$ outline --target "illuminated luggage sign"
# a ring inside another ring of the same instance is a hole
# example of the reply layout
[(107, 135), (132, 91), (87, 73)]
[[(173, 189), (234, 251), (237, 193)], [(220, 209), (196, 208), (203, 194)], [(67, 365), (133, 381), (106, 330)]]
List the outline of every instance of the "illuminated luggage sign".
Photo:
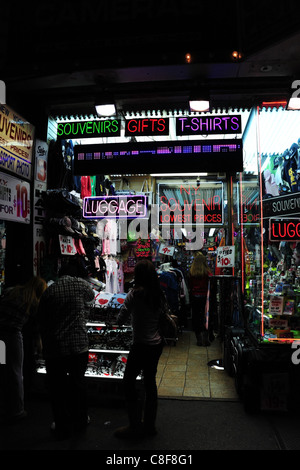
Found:
[(121, 122), (120, 120), (113, 119), (108, 119), (106, 120), (76, 121), (61, 122), (57, 124), (57, 137), (64, 139), (75, 139), (84, 138), (111, 137), (120, 136)]
[(243, 171), (243, 147), (241, 139), (208, 140), (188, 140), (137, 142), (78, 145), (74, 145), (74, 175), (114, 174), (128, 173), (139, 174), (144, 174), (162, 172), (169, 172), (181, 174), (185, 172), (195, 172), (195, 168), (199, 171), (215, 172), (217, 167), (219, 172)]
[(176, 134), (180, 136), (181, 135), (198, 135), (221, 134), (242, 134), (242, 130), (241, 115), (215, 116), (210, 116), (202, 115), (204, 116), (186, 117), (178, 117), (176, 120)]
[(83, 217), (86, 218), (96, 219), (109, 218), (115, 219), (126, 218), (131, 219), (147, 217), (147, 211), (148, 203), (147, 196), (141, 195), (135, 195), (133, 196), (120, 196), (86, 197), (83, 201)]
[(270, 241), (300, 241), (300, 220), (295, 218), (296, 219), (282, 219), (280, 220), (270, 219), (269, 226), (269, 235)]
[(175, 185), (159, 184), (158, 192), (159, 196), (159, 224), (169, 223), (175, 225), (190, 224), (209, 224), (218, 225), (223, 223), (223, 207), (224, 203), (223, 194), (223, 186), (222, 182), (212, 183), (206, 182), (197, 187), (196, 180), (194, 185), (180, 184), (182, 185)]

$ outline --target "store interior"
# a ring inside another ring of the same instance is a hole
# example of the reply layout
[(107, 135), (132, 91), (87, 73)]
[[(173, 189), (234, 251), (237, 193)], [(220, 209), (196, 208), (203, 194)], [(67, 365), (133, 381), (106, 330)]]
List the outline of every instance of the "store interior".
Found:
[[(299, 112), (288, 112), (278, 107), (259, 110), (226, 110), (226, 113), (241, 113), (243, 126), (242, 136), (244, 173), (223, 171), (206, 172), (200, 163), (195, 171), (187, 173), (137, 173), (132, 172), (98, 175), (73, 175), (74, 146), (91, 144), (91, 139), (74, 142), (70, 140), (52, 140), (49, 145), (48, 188), (43, 194), (45, 251), (40, 269), (47, 281), (54, 280), (61, 266), (73, 255), (82, 261), (95, 291), (95, 307), (88, 324), (90, 336), (90, 359), (87, 376), (91, 379), (118, 384), (124, 370), (130, 335), (128, 328), (119, 332), (112, 321), (132, 284), (134, 266), (140, 257), (151, 258), (163, 283), (168, 279), (171, 312), (178, 317), (178, 335), (166, 344), (159, 364), (157, 376), (159, 396), (238, 400), (239, 396), (235, 377), (224, 365), (224, 330), (226, 326), (245, 327), (246, 322), (256, 339), (264, 343), (276, 338), (298, 338), (299, 301), (297, 287), (299, 276), (296, 263), (292, 261), (286, 266), (284, 274), (278, 272), (287, 260), (284, 248), (295, 249), (295, 242), (276, 244), (268, 238), (265, 223), (260, 224), (263, 201), (299, 192), (290, 186), (285, 175), (285, 162), (294, 158), (291, 148), (298, 139)], [(206, 255), (209, 267), (217, 282), (211, 294), (209, 318), (213, 334), (210, 346), (198, 347), (191, 325), (191, 313), (186, 282), (191, 264), (198, 250)], [(88, 197), (112, 198), (137, 195), (147, 198), (148, 215), (139, 219), (114, 220), (109, 218), (86, 216), (83, 201)], [(289, 283), (284, 292), (284, 302), (293, 306), (293, 313), (288, 318), (283, 315), (279, 318), (285, 324), (279, 334), (270, 320), (279, 320), (270, 310), (270, 276), (275, 284)], [(184, 209), (198, 204), (201, 200), (201, 218), (192, 224), (182, 218)], [(218, 264), (217, 250), (223, 246), (233, 247), (233, 255), (228, 266)], [(61, 181), (54, 178), (53, 168), (58, 156), (64, 170)], [(221, 278), (229, 279), (233, 282), (228, 293)], [(53, 136), (53, 128), (63, 118), (50, 119)], [(122, 136), (114, 142), (129, 140)], [(173, 298), (171, 277), (176, 293)], [(217, 138), (226, 140), (226, 136), (220, 134)], [(107, 143), (108, 138), (103, 138), (100, 143)], [(198, 139), (207, 140), (202, 134)], [(44, 372), (41, 363), (39, 371)]]

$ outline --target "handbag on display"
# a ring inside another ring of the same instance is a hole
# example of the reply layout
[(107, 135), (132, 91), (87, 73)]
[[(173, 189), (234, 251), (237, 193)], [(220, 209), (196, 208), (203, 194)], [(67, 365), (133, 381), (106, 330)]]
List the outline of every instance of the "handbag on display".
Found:
[(128, 258), (124, 261), (123, 266), (123, 272), (128, 273), (133, 273), (136, 263), (136, 259), (133, 253), (133, 249), (131, 248)]

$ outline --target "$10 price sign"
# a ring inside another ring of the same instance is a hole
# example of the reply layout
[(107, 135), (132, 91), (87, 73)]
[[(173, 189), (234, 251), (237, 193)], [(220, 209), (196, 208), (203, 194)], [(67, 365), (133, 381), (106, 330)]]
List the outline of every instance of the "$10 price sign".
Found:
[(217, 248), (217, 267), (222, 267), (224, 268), (229, 267), (234, 267), (235, 251), (235, 247), (233, 246), (222, 246)]

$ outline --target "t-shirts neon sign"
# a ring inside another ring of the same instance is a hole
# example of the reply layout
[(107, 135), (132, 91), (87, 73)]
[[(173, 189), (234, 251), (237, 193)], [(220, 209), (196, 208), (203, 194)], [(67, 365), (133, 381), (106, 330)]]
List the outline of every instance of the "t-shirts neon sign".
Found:
[(205, 116), (184, 117), (180, 117), (176, 119), (176, 135), (192, 135), (225, 134), (242, 134), (241, 115), (215, 116)]

